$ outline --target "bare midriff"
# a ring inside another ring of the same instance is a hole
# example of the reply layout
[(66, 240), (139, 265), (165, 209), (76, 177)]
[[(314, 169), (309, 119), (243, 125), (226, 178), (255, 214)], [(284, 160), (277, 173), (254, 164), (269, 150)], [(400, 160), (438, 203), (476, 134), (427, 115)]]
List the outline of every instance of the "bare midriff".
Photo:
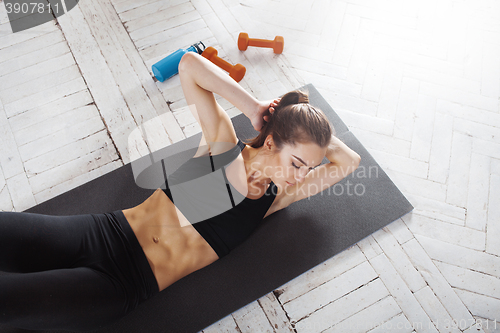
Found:
[[(148, 260), (157, 281), (160, 291), (187, 275), (210, 264), (219, 259), (218, 255), (208, 243), (198, 232), (177, 208), (169, 198), (161, 189), (157, 189), (148, 199), (138, 206), (122, 211), (133, 230)], [(241, 155), (226, 168), (227, 179), (241, 193), (246, 193), (247, 198), (256, 199), (262, 196), (268, 185), (260, 188), (248, 185), (243, 159)], [(279, 200), (275, 200), (265, 216), (273, 212), (279, 204)]]
[(157, 189), (148, 199), (138, 206), (122, 211), (133, 230), (148, 260), (157, 281), (160, 291), (187, 275), (212, 263), (219, 258), (215, 251), (186, 219), (175, 206), (165, 193), (161, 189)]

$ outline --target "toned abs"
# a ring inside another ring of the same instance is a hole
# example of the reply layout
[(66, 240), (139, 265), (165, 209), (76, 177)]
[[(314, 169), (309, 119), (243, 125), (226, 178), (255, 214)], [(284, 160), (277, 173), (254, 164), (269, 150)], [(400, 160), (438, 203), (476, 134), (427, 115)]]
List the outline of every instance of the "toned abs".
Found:
[(124, 215), (132, 228), (139, 242), (142, 247), (157, 280), (160, 291), (172, 284), (183, 277), (216, 261), (218, 257), (214, 250), (186, 219), (162, 190), (158, 188), (147, 200), (134, 208), (123, 210)]

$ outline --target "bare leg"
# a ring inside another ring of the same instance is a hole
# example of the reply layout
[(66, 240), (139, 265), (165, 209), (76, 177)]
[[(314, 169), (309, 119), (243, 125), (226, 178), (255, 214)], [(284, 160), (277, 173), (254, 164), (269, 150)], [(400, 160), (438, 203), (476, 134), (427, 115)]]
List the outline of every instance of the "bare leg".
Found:
[(259, 101), (251, 95), (223, 71), (208, 60), (201, 56), (192, 52), (188, 52), (183, 57), (179, 65), (179, 73), (183, 90), (188, 105), (196, 107), (191, 110), (195, 117), (200, 124), (205, 137), (208, 142), (214, 142), (221, 133), (225, 136), (229, 131), (231, 137), (235, 136), (233, 127), (229, 117), (215, 100), (214, 93), (215, 93), (226, 99), (241, 111), (251, 120), (252, 124), (256, 130), (260, 130), (264, 123), (262, 118), (263, 112), (269, 108), (270, 103), (263, 102)]
[(250, 118), (258, 107), (259, 101), (252, 96), (230, 77), (218, 67), (208, 60), (201, 56), (192, 52), (184, 55), (179, 66), (179, 72), (181, 76), (181, 81), (184, 93), (188, 104), (197, 104), (199, 98), (205, 98), (209, 99), (213, 98), (213, 92), (226, 99)]

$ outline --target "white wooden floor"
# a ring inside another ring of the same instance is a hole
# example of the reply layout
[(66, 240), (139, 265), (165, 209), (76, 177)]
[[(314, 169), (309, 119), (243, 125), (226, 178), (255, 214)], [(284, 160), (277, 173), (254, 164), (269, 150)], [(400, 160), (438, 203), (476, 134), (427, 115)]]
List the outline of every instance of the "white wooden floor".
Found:
[[(134, 159), (199, 131), (186, 110), (178, 76), (161, 83), (151, 80), (151, 65), (171, 52), (200, 40), (217, 48), (226, 61), (246, 65), (247, 74), (240, 84), (258, 98), (269, 99), (310, 82), (315, 85), (415, 207), (414, 211), (319, 266), (216, 323), (203, 332), (500, 332), (500, 1), (490, 0), (313, 0), (81, 0), (77, 7), (56, 20), (20, 33), (11, 33), (4, 5), (0, 4), (0, 210), (21, 211), (110, 171)], [(285, 37), (284, 54), (274, 55), (270, 49), (249, 48), (246, 52), (238, 51), (236, 41), (241, 30), (259, 38)], [(148, 136), (131, 135), (142, 124)], [(230, 115), (239, 113), (221, 100)]]

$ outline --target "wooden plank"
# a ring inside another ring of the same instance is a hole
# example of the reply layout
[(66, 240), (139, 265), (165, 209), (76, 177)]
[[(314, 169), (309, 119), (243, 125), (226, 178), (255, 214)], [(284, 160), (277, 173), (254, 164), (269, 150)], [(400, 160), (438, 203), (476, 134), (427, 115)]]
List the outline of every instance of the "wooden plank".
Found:
[[(11, 46), (0, 49), (0, 63), (10, 60), (16, 59), (26, 55), (32, 52), (43, 49), (50, 46), (64, 41), (64, 37), (60, 30), (55, 30), (55, 31), (15, 44)], [(30, 65), (24, 66), (26, 67)]]
[(157, 2), (159, 0), (113, 0), (113, 5), (116, 10), (117, 13), (120, 13), (131, 10), (135, 8), (144, 6), (151, 3)]
[(33, 189), (33, 193), (37, 193), (62, 183), (80, 175), (87, 173), (102, 166), (118, 159), (119, 158), (113, 146), (107, 145), (102, 148), (91, 153), (80, 157), (65, 164), (51, 169), (36, 175), (30, 178), (30, 183)]
[(108, 7), (103, 8), (96, 2), (88, 2), (81, 5), (80, 7), (98, 44), (112, 74), (125, 100), (135, 122), (139, 127), (143, 126), (142, 130), (147, 131), (144, 137), (151, 151), (160, 149), (171, 143), (170, 142), (168, 135), (157, 118), (158, 114), (144, 89), (142, 84), (128, 58), (127, 53), (121, 48), (120, 38), (111, 27), (104, 12)]
[[(386, 232), (390, 232), (396, 239), (399, 244), (402, 244), (408, 241), (414, 237), (407, 227), (404, 223), (402, 219), (399, 219), (389, 224), (385, 227), (382, 229)], [(412, 202), (411, 199), (410, 202)]]
[(419, 302), (415, 298), (412, 291), (410, 290), (405, 282), (395, 269), (385, 254), (382, 254), (370, 260), (371, 265), (376, 270), (384, 284), (389, 290), (391, 294), (410, 322), (415, 323), (422, 327), (421, 331), (438, 333), (438, 332), (428, 315), (424, 310)]
[(13, 87), (33, 80), (48, 75), (54, 71), (54, 69), (58, 69), (68, 67), (75, 64), (73, 57), (70, 53), (66, 53), (62, 55), (48, 60), (41, 63), (30, 66), (18, 71), (0, 77), (0, 91), (2, 91)]
[(465, 208), (452, 205), (440, 201), (427, 198), (416, 194), (408, 195), (408, 199), (416, 207), (414, 211), (415, 213), (446, 222), (453, 223), (459, 225), (465, 225)]
[[(189, 2), (183, 3), (173, 7), (168, 10), (159, 11), (153, 14), (146, 17), (143, 17), (127, 22), (124, 24), (130, 34), (135, 31), (143, 28), (147, 30), (151, 26), (152, 26), (151, 30), (154, 31), (149, 34), (161, 31), (162, 25), (167, 24), (169, 20), (179, 15), (195, 10), (193, 6)], [(158, 30), (152, 30), (156, 28)], [(147, 33), (142, 35), (148, 35)]]
[(37, 78), (4, 90), (0, 92), (0, 99), (2, 99), (3, 103), (8, 104), (41, 92), (49, 91), (58, 86), (62, 85), (75, 79), (81, 78), (81, 74), (76, 64), (69, 65), (71, 66), (56, 69), (46, 75)]
[(206, 328), (202, 330), (202, 333), (230, 333), (237, 332), (238, 330), (237, 326), (234, 320), (233, 316), (229, 315), (222, 319)]
[[(140, 50), (162, 42), (167, 41), (177, 36), (182, 36), (190, 32), (191, 32), (203, 29), (207, 27), (205, 22), (196, 12), (191, 12), (187, 14), (190, 17), (188, 22), (167, 30), (148, 36), (144, 38), (135, 40), (136, 47)], [(182, 21), (178, 22), (183, 22), (185, 17), (181, 17)], [(194, 13), (194, 15), (190, 14)]]
[(264, 312), (267, 318), (274, 330), (274, 332), (283, 333), (293, 333), (294, 330), (288, 319), (287, 315), (273, 292), (271, 292), (258, 300), (258, 301)]
[(22, 211), (35, 205), (35, 199), (33, 195), (32, 190), (25, 173), (20, 173), (7, 179), (7, 184), (8, 188), (12, 201), (15, 211)]
[(493, 203), (500, 197), (500, 160), (496, 159), (491, 159), (491, 163), (490, 168), (491, 172), (490, 179), (489, 205), (488, 214), (487, 224), (486, 245), (486, 252), (490, 253), (497, 256), (500, 256), (500, 223), (497, 222), (500, 221), (500, 206)]
[(34, 28), (30, 29), (17, 33), (13, 33), (11, 28), (10, 23), (5, 23), (0, 25), (0, 49), (6, 48), (8, 47), (43, 35), (58, 30), (57, 26), (55, 24), (55, 19), (46, 23), (40, 25)]
[[(347, 318), (341, 322), (322, 332), (323, 333), (343, 333), (366, 332), (380, 325), (380, 323), (385, 322), (402, 312), (393, 298), (388, 296), (370, 306)], [(412, 330), (411, 326), (407, 328), (403, 326), (394, 326), (398, 328), (397, 333), (407, 332), (411, 332)], [(387, 331), (391, 331), (390, 327), (386, 326), (385, 328)]]
[(337, 324), (357, 313), (367, 307), (378, 302), (378, 301), (387, 297), (389, 293), (380, 279), (376, 279), (367, 284), (351, 292), (339, 299), (314, 312), (309, 316), (299, 321), (297, 320), (302, 318), (289, 318), (297, 322), (295, 326), (298, 333), (305, 332), (320, 332)]
[(341, 275), (367, 260), (366, 259), (358, 247), (353, 246), (343, 251), (334, 257), (317, 266), (309, 271), (299, 276), (289, 283), (275, 291), (279, 294), (279, 299), (282, 304), (284, 304), (333, 279)]
[(38, 123), (20, 130), (14, 133), (18, 146), (22, 146), (30, 142), (38, 140), (71, 126), (79, 124), (99, 115), (98, 111), (94, 105), (90, 105), (70, 110), (55, 117), (44, 120)]
[(239, 331), (243, 333), (262, 332), (274, 332), (273, 328), (270, 324), (266, 317), (264, 312), (257, 301), (255, 301), (233, 313), (232, 315), (238, 327)]
[(67, 181), (35, 194), (35, 199), (37, 203), (40, 203), (50, 199), (58, 195), (66, 192), (101, 176), (124, 165), (121, 161), (118, 160), (104, 165), (99, 168), (91, 170), (90, 172), (84, 173)]
[[(492, 206), (494, 204), (489, 201), (490, 177), (491, 172), (490, 169), (490, 156), (486, 156), (475, 152), (473, 149), (470, 165), (467, 204), (467, 211), (465, 223), (467, 227), (486, 232), (488, 213), (488, 206)], [(480, 135), (473, 135), (476, 137), (480, 137)], [(490, 202), (489, 205), (484, 204)]]
[(135, 46), (128, 35), (118, 16), (114, 11), (112, 6), (110, 0), (105, 0), (100, 3), (102, 8), (105, 8), (104, 12), (112, 28), (119, 40), (120, 44), (127, 56), (139, 79), (158, 115), (161, 115), (160, 119), (164, 128), (167, 133), (169, 138), (173, 143), (186, 138), (176, 122), (164, 98), (152, 78), (151, 70), (146, 67), (144, 62)]
[[(1, 191), (6, 187), (6, 183), (5, 178), (3, 174), (1, 167), (0, 169), (0, 191)], [(0, 208), (1, 210), (1, 205)]]
[(180, 48), (185, 48), (190, 45), (188, 41), (192, 41), (191, 44), (201, 40), (204, 41), (209, 40), (213, 35), (209, 28), (205, 28), (200, 30), (194, 31), (187, 33), (183, 36), (176, 37), (169, 40), (144, 49), (139, 51), (146, 64), (149, 68), (155, 63), (160, 60), (164, 57), (175, 51)]
[(213, 12), (213, 10), (210, 6), (206, 0), (191, 0), (192, 5), (193, 4), (200, 15), (205, 15), (211, 12)]
[(500, 280), (498, 277), (489, 275), (466, 268), (461, 267), (440, 262), (435, 262), (435, 265), (454, 289), (458, 289), (467, 290), (479, 294), (485, 295), (500, 300)]
[(414, 265), (422, 275), (425, 280), (455, 322), (460, 322), (462, 321), (469, 322), (473, 319), (471, 314), (452, 288), (432, 261), (416, 239), (413, 239), (402, 245), (407, 254)]
[(82, 90), (86, 89), (87, 87), (83, 79), (80, 77), (49, 90), (38, 93), (16, 101), (11, 103), (4, 106), (7, 116), (11, 117), (31, 109), (56, 101), (64, 96), (72, 94)]
[[(207, 1), (213, 10), (225, 27), (231, 34), (239, 32), (244, 31), (236, 18), (232, 15), (231, 15), (230, 11), (224, 4), (221, 0), (207, 0)], [(295, 24), (299, 24), (299, 22), (294, 22)], [(277, 14), (276, 12), (272, 14)]]
[(368, 262), (364, 261), (363, 263), (355, 267), (327, 282), (313, 289), (291, 301), (283, 304), (283, 307), (290, 318), (297, 321), (305, 317), (319, 309), (353, 291), (377, 278), (377, 274)]
[(97, 150), (102, 149), (106, 146), (112, 146), (112, 142), (106, 130), (101, 130), (101, 131), (77, 141), (72, 142), (66, 145), (29, 160), (24, 163), (25, 170), (29, 178), (49, 170), (54, 167), (61, 166), (69, 162), (82, 156), (87, 155)]
[(413, 222), (408, 225), (411, 231), (416, 235), (421, 235), (430, 237), (476, 250), (483, 251), (485, 247), (485, 238), (486, 236), (484, 232), (473, 229), (463, 226), (447, 223), (437, 220), (425, 217), (415, 213), (412, 213), (412, 215), (403, 217), (404, 222)]
[(386, 333), (391, 330), (394, 330), (394, 328), (398, 328), (397, 331), (399, 333), (417, 333), (413, 330), (412, 325), (408, 320), (402, 312), (389, 320), (382, 323), (378, 326), (367, 333)]
[(500, 257), (480, 251), (469, 249), (465, 247), (452, 244), (448, 242), (444, 242), (437, 239), (418, 235), (417, 239), (431, 259), (457, 266), (470, 269), (479, 272), (500, 278)]
[(4, 175), (5, 179), (7, 179), (16, 175), (24, 172), (24, 168), (13, 133), (8, 120), (6, 112), (5, 112), (2, 104), (0, 100), (0, 166)]
[[(446, 196), (446, 186), (436, 182), (412, 176), (390, 169), (391, 167), (390, 163), (384, 164), (378, 161), (379, 165), (384, 169), (389, 176), (402, 192), (424, 196), (436, 201), (444, 201)], [(357, 137), (359, 132), (363, 138), (365, 143), (369, 138), (368, 132), (364, 133), (357, 129), (352, 128), (352, 131)], [(395, 149), (406, 150), (404, 146), (407, 141), (400, 141), (401, 145), (398, 148), (396, 144), (392, 147)], [(395, 139), (397, 145), (399, 139)], [(373, 135), (373, 137), (377, 137), (377, 135)]]
[(376, 240), (374, 239), (373, 235), (371, 235), (356, 243), (357, 247), (359, 247), (367, 259), (370, 260), (383, 252)]
[[(108, 128), (112, 138), (124, 163), (128, 163), (131, 158), (128, 152), (128, 136), (136, 125), (124, 99), (94, 37), (81, 11), (80, 6), (76, 7), (58, 19), (61, 27), (68, 41), (69, 46), (78, 64), (101, 115)], [(147, 148), (144, 140), (135, 142), (137, 151), (142, 151), (147, 154)]]
[(188, 2), (188, 0), (160, 0), (134, 8), (125, 12), (119, 12), (122, 22), (128, 22), (146, 16), (148, 17), (153, 14), (160, 11), (167, 10), (173, 10), (173, 7)]
[(35, 141), (32, 141), (24, 145), (19, 147), (19, 152), (23, 161), (27, 161), (30, 159), (40, 156), (60, 147), (61, 147), (75, 141), (80, 140), (94, 133), (96, 133), (106, 128), (105, 127), (100, 116), (96, 116), (85, 121), (72, 126), (66, 127), (59, 131)]
[(174, 116), (181, 127), (185, 127), (196, 122), (196, 120), (189, 108), (188, 106), (184, 106), (186, 107), (179, 108), (174, 110), (173, 112)]
[(0, 76), (15, 72), (27, 67), (37, 64), (62, 55), (69, 52), (66, 42), (62, 41), (54, 45), (49, 44), (49, 45), (43, 48), (21, 56), (16, 57), (12, 57), (10, 60), (0, 63)]
[(14, 209), (13, 203), (10, 195), (8, 187), (5, 184), (0, 190), (0, 210), (3, 211), (13, 211)]
[[(497, 333), (500, 326), (500, 323), (498, 319), (498, 315), (500, 312), (500, 300), (496, 298), (488, 297), (489, 296), (474, 293), (467, 290), (455, 289), (454, 290), (473, 315), (490, 320), (487, 327), (485, 320), (482, 320), (483, 328), (489, 328), (486, 332)], [(469, 319), (471, 320), (459, 322), (468, 324), (473, 323), (473, 319)], [(468, 333), (477, 332), (477, 328), (468, 331)]]
[(62, 97), (53, 102), (39, 106), (9, 118), (9, 123), (13, 132), (15, 132), (38, 123), (45, 120), (74, 109), (93, 103), (93, 100), (88, 90), (87, 89)]
[(0, 6), (0, 25), (3, 24), (8, 23), (9, 21), (9, 20), (6, 8), (5, 6)]

